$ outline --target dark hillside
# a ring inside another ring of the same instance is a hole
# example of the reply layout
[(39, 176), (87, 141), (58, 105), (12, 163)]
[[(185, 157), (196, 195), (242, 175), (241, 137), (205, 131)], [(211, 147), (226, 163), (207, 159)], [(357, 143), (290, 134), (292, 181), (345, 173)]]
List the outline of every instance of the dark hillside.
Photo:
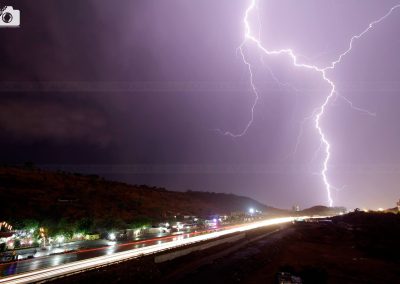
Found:
[(343, 207), (328, 207), (320, 205), (316, 206), (314, 206), (300, 211), (300, 215), (313, 216), (317, 215), (322, 216), (329, 216), (338, 215), (339, 213), (343, 213), (347, 210)]
[(130, 185), (123, 183), (107, 181), (97, 176), (86, 176), (78, 174), (47, 172), (37, 169), (32, 169), (9, 167), (0, 167), (0, 199), (2, 203), (0, 207), (0, 217), (6, 220), (34, 219), (39, 220), (48, 219), (59, 220), (63, 218), (69, 220), (75, 220), (83, 218), (101, 219), (108, 218), (117, 218), (127, 222), (142, 217), (158, 220), (178, 215), (193, 215), (204, 216), (212, 214), (228, 214), (235, 211), (246, 211), (251, 207), (261, 210), (267, 210), (272, 214), (278, 214), (284, 212), (267, 206), (249, 198), (228, 194), (201, 192), (180, 192), (168, 191), (163, 188), (150, 187), (145, 185)]

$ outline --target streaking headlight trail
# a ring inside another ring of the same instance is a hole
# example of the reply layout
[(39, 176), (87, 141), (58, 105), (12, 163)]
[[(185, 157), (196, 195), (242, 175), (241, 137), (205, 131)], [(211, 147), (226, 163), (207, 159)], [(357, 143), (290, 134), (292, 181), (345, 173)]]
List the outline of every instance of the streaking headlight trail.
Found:
[(163, 243), (111, 254), (77, 261), (48, 268), (37, 270), (3, 278), (0, 278), (0, 283), (16, 284), (38, 282), (44, 282), (45, 280), (73, 274), (104, 266), (113, 264), (131, 259), (153, 254), (172, 249), (211, 240), (231, 234), (243, 232), (274, 225), (290, 223), (300, 218), (307, 219), (314, 217), (303, 216), (301, 217), (289, 217), (275, 218), (242, 225), (231, 228), (202, 235), (198, 235), (190, 238), (182, 239), (177, 238), (175, 241)]

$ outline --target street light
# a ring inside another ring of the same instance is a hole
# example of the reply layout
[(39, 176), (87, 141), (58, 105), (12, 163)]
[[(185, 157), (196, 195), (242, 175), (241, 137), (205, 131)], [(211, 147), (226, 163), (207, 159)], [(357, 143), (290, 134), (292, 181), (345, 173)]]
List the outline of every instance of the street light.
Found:
[(45, 229), (44, 227), (40, 227), (39, 230), (39, 234), (41, 238), (42, 236), (43, 242), (43, 247), (47, 246), (46, 245), (46, 234)]
[(114, 233), (110, 233), (109, 236), (109, 240), (114, 241), (116, 239), (116, 235)]

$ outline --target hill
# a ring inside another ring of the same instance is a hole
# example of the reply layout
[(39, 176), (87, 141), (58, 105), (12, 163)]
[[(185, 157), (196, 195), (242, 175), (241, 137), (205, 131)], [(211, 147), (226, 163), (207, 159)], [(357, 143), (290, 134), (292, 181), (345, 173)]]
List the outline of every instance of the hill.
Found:
[(316, 206), (314, 206), (300, 211), (300, 215), (312, 216), (316, 215), (323, 216), (328, 216), (337, 215), (340, 213), (345, 213), (346, 209), (343, 207), (328, 207), (320, 205)]
[(191, 191), (183, 192), (169, 191), (163, 188), (150, 187), (145, 185), (131, 185), (119, 182), (107, 181), (95, 175), (85, 175), (61, 172), (51, 172), (38, 169), (10, 167), (0, 167), (0, 199), (2, 203), (0, 210), (0, 217), (6, 220), (14, 220), (33, 219), (37, 220), (50, 219), (56, 221), (63, 219), (71, 221), (87, 218), (95, 220), (100, 219), (121, 220), (125, 222), (130, 222), (142, 218), (157, 220), (168, 219), (174, 216), (192, 215), (203, 216), (215, 214), (227, 214), (237, 211), (246, 211), (251, 207), (274, 214), (280, 214), (285, 211), (272, 208), (247, 197), (230, 194)]

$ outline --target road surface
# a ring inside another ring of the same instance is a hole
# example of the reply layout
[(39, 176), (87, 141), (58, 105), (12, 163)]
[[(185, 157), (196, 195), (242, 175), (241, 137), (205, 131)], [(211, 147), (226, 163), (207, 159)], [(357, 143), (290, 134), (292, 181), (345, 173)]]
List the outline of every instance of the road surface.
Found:
[(83, 251), (47, 257), (40, 259), (27, 260), (7, 265), (0, 266), (4, 275), (12, 275), (0, 278), (0, 283), (26, 283), (54, 278), (88, 270), (130, 259), (163, 251), (221, 237), (229, 234), (246, 231), (262, 227), (291, 222), (295, 219), (292, 217), (284, 217), (255, 222), (250, 224), (239, 225), (230, 227), (223, 230), (206, 234), (197, 235), (193, 233), (176, 236), (170, 236), (157, 239), (145, 240), (137, 242), (118, 245), (112, 245), (105, 248), (97, 249), (90, 249)]
[[(59, 248), (55, 248), (53, 252), (59, 250), (60, 254), (45, 255), (30, 259), (26, 259), (7, 263), (0, 263), (0, 277), (9, 276), (16, 274), (22, 273), (44, 268), (56, 266), (61, 264), (70, 263), (75, 261), (87, 259), (100, 256), (109, 255), (117, 252), (121, 252), (125, 251), (172, 241), (179, 239), (188, 238), (197, 234), (195, 233), (187, 233), (185, 234), (171, 236), (169, 235), (164, 237), (142, 240), (126, 243), (120, 243), (108, 241), (103, 241), (103, 246), (99, 247), (94, 247), (86, 249), (79, 249), (76, 246), (74, 251), (63, 253), (65, 247)], [(65, 250), (74, 250), (73, 244), (71, 247), (66, 247)]]

